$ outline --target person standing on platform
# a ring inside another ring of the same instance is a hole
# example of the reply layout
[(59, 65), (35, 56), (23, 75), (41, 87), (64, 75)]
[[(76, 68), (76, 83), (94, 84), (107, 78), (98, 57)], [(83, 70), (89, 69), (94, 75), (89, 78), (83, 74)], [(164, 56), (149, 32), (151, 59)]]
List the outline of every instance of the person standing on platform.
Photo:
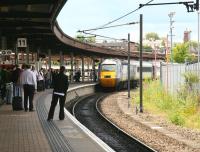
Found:
[(33, 100), (35, 91), (37, 88), (37, 82), (35, 76), (35, 74), (31, 71), (31, 67), (30, 65), (26, 65), (24, 70), (21, 75), (21, 84), (23, 85), (24, 93), (24, 108), (27, 113), (28, 107), (28, 105), (27, 104), (29, 99), (29, 112), (34, 111), (33, 106)]
[(15, 65), (15, 69), (13, 71), (11, 75), (11, 80), (13, 83), (13, 96), (22, 96), (20, 84), (20, 76), (22, 72), (22, 71), (19, 67), (19, 65)]
[(49, 121), (53, 119), (55, 108), (57, 104), (58, 100), (59, 100), (60, 107), (59, 118), (60, 120), (64, 120), (65, 115), (64, 114), (64, 108), (66, 96), (69, 84), (68, 80), (68, 76), (64, 74), (65, 70), (65, 68), (66, 67), (62, 66), (61, 65), (59, 74), (56, 75), (52, 83), (53, 83), (53, 91), (51, 104), (47, 120)]
[(44, 91), (45, 90), (45, 86), (44, 82), (45, 84), (44, 77), (43, 69), (41, 68), (38, 73), (37, 79), (37, 83), (38, 87), (37, 90), (40, 91)]
[(37, 70), (36, 70), (34, 65), (33, 67), (32, 65), (31, 70), (35, 75), (36, 80), (37, 80), (38, 74)]
[(1, 74), (1, 95), (3, 102), (6, 102), (6, 83), (7, 79), (6, 74), (6, 69), (3, 65), (2, 67)]
[(77, 82), (80, 82), (81, 72), (79, 68), (76, 74), (77, 76)]
[(11, 104), (12, 103), (13, 89), (13, 83), (11, 81), (11, 77), (12, 69), (8, 68), (7, 67), (6, 74), (6, 102), (7, 104)]

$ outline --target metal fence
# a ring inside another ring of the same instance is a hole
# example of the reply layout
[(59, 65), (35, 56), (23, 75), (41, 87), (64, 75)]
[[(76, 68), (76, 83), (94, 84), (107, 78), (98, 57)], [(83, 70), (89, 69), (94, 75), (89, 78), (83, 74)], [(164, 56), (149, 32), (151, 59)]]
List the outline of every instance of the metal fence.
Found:
[[(192, 64), (186, 64), (168, 63), (162, 63), (164, 62), (160, 63), (160, 79), (162, 84), (167, 91), (171, 93), (177, 93), (178, 90), (184, 85), (185, 81), (184, 74), (187, 72), (191, 72), (197, 74), (199, 77), (199, 73), (200, 65), (198, 63)], [(200, 84), (195, 84), (195, 88), (199, 90), (200, 90)]]

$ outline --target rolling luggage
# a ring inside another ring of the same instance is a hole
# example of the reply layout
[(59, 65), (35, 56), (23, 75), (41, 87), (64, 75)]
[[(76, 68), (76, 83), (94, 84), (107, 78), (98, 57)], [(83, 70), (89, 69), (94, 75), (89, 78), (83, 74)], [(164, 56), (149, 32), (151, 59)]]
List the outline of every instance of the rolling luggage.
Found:
[(20, 95), (21, 93), (19, 88), (17, 87), (16, 86), (14, 93), (14, 97), (12, 99), (12, 105), (13, 111), (23, 110), (23, 108), (22, 97)]
[(22, 97), (18, 96), (14, 96), (16, 97), (13, 97), (12, 104), (13, 111), (23, 110), (22, 101)]

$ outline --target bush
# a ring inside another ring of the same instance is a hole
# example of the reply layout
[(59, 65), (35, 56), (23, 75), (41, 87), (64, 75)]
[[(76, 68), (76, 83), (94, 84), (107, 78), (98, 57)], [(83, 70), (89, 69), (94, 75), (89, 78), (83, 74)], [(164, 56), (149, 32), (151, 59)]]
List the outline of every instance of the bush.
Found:
[[(197, 92), (193, 91), (189, 91), (185, 88), (183, 87), (179, 92), (178, 96), (173, 96), (165, 91), (158, 80), (154, 81), (147, 81), (147, 79), (144, 83), (143, 94), (143, 103), (144, 109), (151, 113), (162, 116), (166, 117), (169, 121), (176, 125), (178, 125), (192, 128), (196, 128), (200, 129), (200, 116), (199, 118), (200, 112), (200, 96)], [(139, 89), (134, 92), (134, 100), (131, 102), (135, 102), (135, 104), (139, 105)]]
[(183, 75), (184, 77), (186, 82), (186, 86), (184, 87), (189, 88), (189, 91), (193, 91), (194, 87), (193, 89), (193, 85), (199, 82), (199, 78), (197, 74), (192, 72), (187, 72)]
[(169, 116), (170, 120), (173, 124), (183, 126), (185, 123), (185, 121), (183, 117), (178, 113), (174, 113)]

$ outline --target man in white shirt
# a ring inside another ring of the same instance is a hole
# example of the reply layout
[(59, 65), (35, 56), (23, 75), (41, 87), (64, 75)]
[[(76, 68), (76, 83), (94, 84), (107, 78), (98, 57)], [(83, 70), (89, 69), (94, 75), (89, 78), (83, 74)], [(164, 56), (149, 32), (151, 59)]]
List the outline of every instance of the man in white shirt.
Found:
[(35, 75), (31, 70), (30, 68), (31, 66), (26, 64), (25, 69), (22, 73), (20, 78), (21, 80), (21, 84), (23, 85), (24, 93), (24, 108), (27, 113), (28, 107), (28, 105), (27, 104), (29, 99), (29, 111), (34, 111), (33, 106), (33, 100), (35, 91), (37, 87), (37, 83)]
[(37, 80), (38, 74), (37, 70), (36, 70), (34, 65), (33, 67), (32, 65), (31, 70), (35, 75), (36, 80)]
[(37, 81), (38, 85), (38, 91), (44, 91), (45, 89), (44, 80), (44, 76), (43, 69), (41, 68), (38, 73), (38, 83)]

